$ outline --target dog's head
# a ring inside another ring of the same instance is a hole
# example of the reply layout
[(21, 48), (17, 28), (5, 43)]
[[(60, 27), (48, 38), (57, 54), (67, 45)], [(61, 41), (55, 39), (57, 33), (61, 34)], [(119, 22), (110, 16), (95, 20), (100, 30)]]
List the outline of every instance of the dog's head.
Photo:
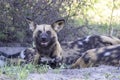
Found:
[(47, 47), (47, 46), (52, 44), (53, 43), (58, 39), (57, 35), (57, 31), (58, 33), (64, 26), (65, 20), (61, 19), (63, 20), (58, 20), (51, 24), (41, 24), (39, 25), (33, 22), (32, 20), (28, 19), (26, 20), (29, 22), (29, 26), (30, 28), (33, 32), (33, 38), (35, 42), (35, 46), (37, 44), (42, 47)]

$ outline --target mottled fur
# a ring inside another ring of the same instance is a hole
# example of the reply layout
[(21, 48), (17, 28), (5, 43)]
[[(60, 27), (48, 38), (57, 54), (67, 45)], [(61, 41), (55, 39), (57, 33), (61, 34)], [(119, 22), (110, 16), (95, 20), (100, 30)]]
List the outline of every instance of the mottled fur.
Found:
[(108, 46), (119, 44), (120, 44), (120, 39), (119, 39), (115, 37), (104, 36), (98, 35), (90, 35), (92, 36), (87, 36), (76, 40), (71, 42), (63, 43), (64, 55), (65, 58), (64, 61), (66, 64), (71, 64), (75, 62), (81, 55), (83, 55), (84, 52), (91, 49), (103, 47)]
[(72, 64), (71, 68), (75, 68), (78, 67), (82, 68), (94, 66), (105, 65), (120, 66), (120, 45), (112, 45), (114, 46), (110, 46), (99, 48), (91, 49), (85, 52), (84, 53), (74, 64)]

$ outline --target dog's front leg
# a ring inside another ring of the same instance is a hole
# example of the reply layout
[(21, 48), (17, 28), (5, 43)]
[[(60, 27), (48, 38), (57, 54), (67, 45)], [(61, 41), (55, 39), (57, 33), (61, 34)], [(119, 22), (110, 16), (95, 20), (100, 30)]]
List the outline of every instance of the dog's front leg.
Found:
[(63, 59), (62, 54), (62, 49), (60, 45), (57, 45), (54, 50), (53, 55), (52, 53), (52, 58), (53, 58), (51, 62), (51, 66), (54, 67), (60, 67), (62, 63)]
[(37, 51), (36, 54), (34, 57), (33, 65), (34, 63), (35, 65), (39, 63), (40, 55)]

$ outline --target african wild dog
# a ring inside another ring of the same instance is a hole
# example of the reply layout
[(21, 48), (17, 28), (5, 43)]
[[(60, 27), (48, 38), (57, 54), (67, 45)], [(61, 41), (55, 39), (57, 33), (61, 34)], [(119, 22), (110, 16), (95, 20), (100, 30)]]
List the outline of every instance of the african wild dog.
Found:
[(85, 52), (84, 53), (76, 62), (72, 64), (71, 68), (78, 68), (76, 67), (83, 68), (90, 67), (94, 66), (105, 65), (120, 66), (120, 44), (118, 45), (109, 46), (100, 48), (91, 49)]
[(27, 20), (29, 24), (30, 29), (33, 31), (33, 39), (34, 47), (32, 48), (28, 48), (18, 53), (11, 55), (6, 54), (4, 53), (0, 53), (0, 61), (1, 65), (4, 64), (4, 61), (13, 61), (9, 63), (15, 63), (15, 64), (19, 62), (15, 62), (14, 61), (14, 60), (17, 61), (18, 58), (18, 61), (20, 60), (20, 63), (34, 63), (32, 64), (44, 63), (43, 57), (49, 60), (47, 64), (49, 64), (52, 68), (59, 67), (63, 57), (62, 54), (62, 49), (60, 44), (58, 40), (57, 33), (58, 32), (64, 27), (65, 20), (61, 19), (62, 20), (58, 20), (52, 24), (51, 25), (47, 24), (43, 24), (39, 25), (33, 22), (32, 20), (28, 19)]
[(60, 65), (58, 64), (62, 62), (62, 49), (60, 44), (58, 40), (57, 33), (58, 32), (64, 27), (65, 20), (62, 19), (60, 20), (55, 21), (54, 23), (50, 25), (48, 24), (43, 24), (39, 25), (33, 22), (32, 20), (28, 19), (26, 20), (29, 22), (29, 26), (32, 31), (33, 31), (33, 43), (35, 44), (33, 44), (37, 51), (37, 54), (34, 59), (34, 63), (39, 63), (39, 59), (43, 58), (41, 57), (51, 58), (51, 65), (49, 66), (53, 67), (56, 66), (56, 67)]
[(81, 54), (90, 49), (91, 49), (103, 47), (108, 46), (119, 44), (120, 44), (120, 39), (119, 39), (115, 37), (104, 36), (98, 35), (92, 35), (90, 36), (89, 36), (82, 38), (76, 40), (68, 43), (63, 43), (63, 46), (62, 46), (64, 50), (64, 58), (65, 56), (64, 62), (69, 65), (73, 63), (82, 55), (84, 54)]

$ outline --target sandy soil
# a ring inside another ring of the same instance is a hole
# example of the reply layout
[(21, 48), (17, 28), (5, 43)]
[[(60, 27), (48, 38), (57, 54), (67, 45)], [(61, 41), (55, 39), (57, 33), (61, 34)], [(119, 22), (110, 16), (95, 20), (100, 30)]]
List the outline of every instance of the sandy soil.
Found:
[(101, 66), (99, 67), (86, 68), (82, 69), (62, 69), (57, 71), (55, 70), (50, 70), (46, 73), (39, 74), (35, 73), (28, 74), (30, 75), (27, 77), (27, 80), (120, 80), (120, 68), (116, 67), (108, 66)]

